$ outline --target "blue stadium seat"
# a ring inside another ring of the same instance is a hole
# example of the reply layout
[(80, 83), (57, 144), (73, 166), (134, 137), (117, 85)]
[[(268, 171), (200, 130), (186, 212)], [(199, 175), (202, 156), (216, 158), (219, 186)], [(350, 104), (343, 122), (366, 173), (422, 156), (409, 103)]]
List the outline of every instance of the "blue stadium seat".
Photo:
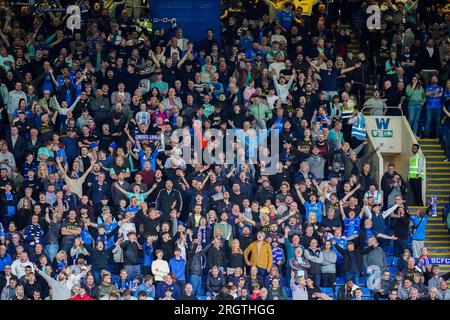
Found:
[(335, 298), (335, 294), (334, 293), (333, 288), (329, 287), (320, 287), (321, 292), (326, 294), (334, 299)]
[(198, 296), (198, 300), (204, 301), (202, 300), (207, 300), (207, 296)]
[(392, 259), (392, 266), (395, 266), (396, 268), (398, 261), (399, 258), (394, 256), (393, 256)]
[(336, 285), (339, 286), (344, 285), (345, 283), (345, 278), (343, 277), (337, 277), (336, 281)]
[(389, 246), (384, 249), (385, 253), (390, 254), (388, 255), (393, 255), (394, 253), (394, 248), (393, 246)]
[(284, 287), (283, 287), (287, 295), (288, 296), (292, 296), (292, 291), (290, 287), (286, 286)]
[(388, 267), (393, 266), (393, 257), (391, 256), (387, 256), (386, 259), (386, 266)]
[(363, 287), (365, 287), (367, 282), (367, 277), (363, 276), (364, 277), (360, 277), (359, 280), (359, 281), (357, 285)]
[(362, 292), (364, 297), (371, 297), (372, 293), (371, 293), (370, 289), (363, 287), (361, 287)]
[(395, 275), (398, 270), (399, 269), (395, 266), (396, 267), (388, 267), (388, 271), (389, 269), (390, 274), (395, 276)]

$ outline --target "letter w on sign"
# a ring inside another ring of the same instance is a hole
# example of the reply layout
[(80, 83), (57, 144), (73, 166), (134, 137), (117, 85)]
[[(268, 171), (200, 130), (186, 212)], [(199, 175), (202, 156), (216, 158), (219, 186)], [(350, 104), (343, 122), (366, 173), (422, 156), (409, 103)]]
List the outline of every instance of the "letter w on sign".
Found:
[(390, 120), (389, 118), (376, 118), (375, 120), (377, 127), (379, 130), (382, 129), (386, 130), (389, 126)]

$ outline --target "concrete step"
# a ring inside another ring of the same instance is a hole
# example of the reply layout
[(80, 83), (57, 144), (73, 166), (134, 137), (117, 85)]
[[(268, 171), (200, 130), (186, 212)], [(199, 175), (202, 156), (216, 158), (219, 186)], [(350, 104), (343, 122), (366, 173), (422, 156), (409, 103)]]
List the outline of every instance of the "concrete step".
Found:
[(427, 183), (427, 193), (436, 192), (445, 192), (450, 193), (450, 189), (446, 187), (439, 186), (435, 186), (429, 185)]
[(431, 222), (427, 223), (427, 226), (432, 226), (430, 227), (434, 226), (438, 226), (444, 228), (444, 224), (441, 222)]
[[(429, 156), (424, 158), (427, 159), (427, 169), (430, 168), (435, 168), (435, 166), (443, 166), (448, 168), (446, 169), (450, 169), (450, 162), (441, 161), (437, 161), (436, 159), (439, 156)], [(445, 156), (440, 157), (439, 158), (445, 159)], [(433, 159), (430, 161), (428, 161), (429, 158)]]
[(425, 156), (427, 167), (439, 166), (444, 165), (444, 166), (449, 162), (447, 162), (443, 160), (447, 158), (446, 157), (445, 153), (441, 152), (443, 153), (434, 153), (426, 155)]
[(450, 240), (436, 240), (432, 239), (434, 240), (426, 240), (427, 245), (436, 245), (449, 246), (447, 247), (450, 251)]
[(448, 196), (450, 195), (450, 191), (442, 191), (430, 190), (429, 193), (427, 191), (426, 198), (430, 198), (433, 195), (437, 196), (440, 199), (448, 200)]
[(447, 162), (442, 162), (444, 163), (440, 165), (436, 165), (431, 167), (427, 167), (427, 173), (430, 172), (435, 172), (442, 171), (450, 173), (450, 168), (445, 166), (445, 163)]
[[(429, 173), (427, 170), (427, 178), (429, 177), (434, 178), (448, 176), (450, 176), (450, 172), (446, 171), (442, 171), (438, 170), (432, 171), (432, 169), (431, 168)], [(448, 179), (447, 177), (446, 179)]]
[(445, 241), (450, 242), (450, 235), (446, 233), (442, 235), (438, 234), (430, 234), (426, 233), (426, 238), (429, 239), (434, 240), (438, 240), (445, 239)]
[(440, 141), (436, 138), (422, 138), (418, 139), (418, 141), (419, 143), (424, 142), (436, 142)]

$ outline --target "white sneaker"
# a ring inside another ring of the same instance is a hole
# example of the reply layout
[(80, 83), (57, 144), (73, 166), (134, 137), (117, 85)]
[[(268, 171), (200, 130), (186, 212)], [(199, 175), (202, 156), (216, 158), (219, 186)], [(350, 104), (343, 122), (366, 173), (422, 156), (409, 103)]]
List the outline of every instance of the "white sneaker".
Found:
[(435, 213), (431, 215), (433, 216), (431, 217), (437, 217), (438, 216), (437, 213)]
[(447, 158), (442, 161), (446, 162), (449, 162), (449, 159)]

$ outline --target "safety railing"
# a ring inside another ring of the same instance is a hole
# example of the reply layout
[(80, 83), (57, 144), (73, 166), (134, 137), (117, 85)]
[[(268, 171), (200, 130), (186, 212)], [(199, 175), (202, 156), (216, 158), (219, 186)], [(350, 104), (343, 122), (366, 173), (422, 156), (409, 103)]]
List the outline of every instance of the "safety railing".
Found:
[[(366, 110), (377, 108), (377, 109), (381, 109), (383, 110), (383, 114), (379, 116), (385, 115), (384, 114), (389, 110), (399, 110), (400, 112), (400, 116), (404, 116), (404, 114), (402, 108), (398, 106), (387, 106), (380, 108), (370, 105), (366, 105), (361, 109), (361, 113), (362, 113), (365, 115), (372, 115)], [(376, 116), (375, 113), (374, 115)]]

